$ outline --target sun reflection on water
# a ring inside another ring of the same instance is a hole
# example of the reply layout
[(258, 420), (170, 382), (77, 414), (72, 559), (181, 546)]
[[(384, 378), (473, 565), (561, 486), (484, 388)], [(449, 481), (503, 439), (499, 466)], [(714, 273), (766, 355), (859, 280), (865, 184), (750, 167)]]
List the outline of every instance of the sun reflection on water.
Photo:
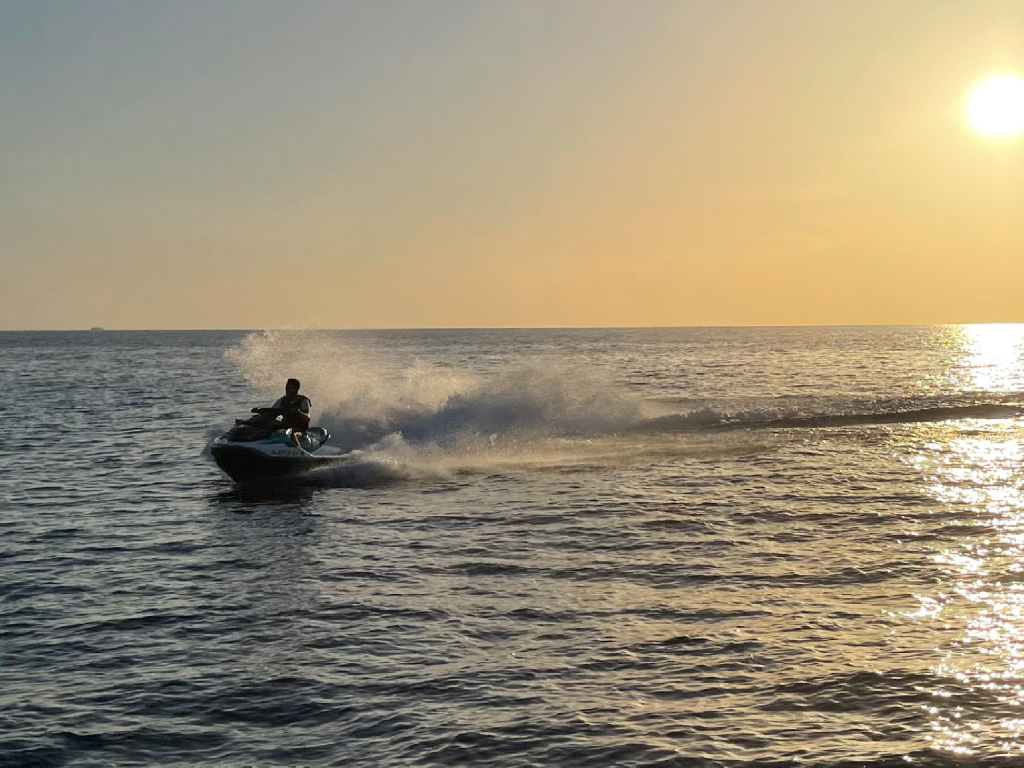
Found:
[(959, 391), (994, 392), (1015, 392), (1024, 390), (1024, 324), (980, 324), (976, 325), (944, 326), (940, 329), (938, 342), (941, 347), (955, 352), (959, 359), (958, 364), (949, 370), (950, 383)]
[(948, 643), (941, 659), (931, 671), (947, 683), (933, 694), (947, 702), (929, 707), (934, 746), (957, 754), (970, 754), (983, 737), (988, 741), (998, 736), (1005, 750), (1024, 753), (1024, 721), (1006, 716), (1007, 710), (1024, 706), (1024, 585), (1018, 583), (1024, 559), (1024, 489), (1018, 468), (1024, 455), (1024, 443), (1015, 436), (1015, 426), (995, 428), (991, 434), (949, 439), (944, 459), (934, 467), (932, 493), (949, 508), (964, 510), (964, 516), (951, 524), (962, 531), (953, 544), (937, 553), (934, 559), (948, 577), (938, 595), (922, 599), (921, 614), (929, 616), (939, 631), (957, 630), (959, 637)]
[[(943, 657), (930, 670), (943, 682), (931, 692), (934, 701), (927, 709), (934, 748), (957, 755), (971, 755), (997, 746), (1002, 753), (1024, 754), (1024, 626), (1024, 474), (1021, 470), (1024, 446), (1019, 420), (981, 423), (962, 422), (922, 425), (915, 430), (922, 447), (915, 460), (927, 478), (930, 493), (950, 518), (938, 533), (944, 546), (935, 554), (935, 561), (945, 575), (936, 594), (919, 596), (921, 606), (915, 617), (929, 623), (939, 637), (954, 632), (957, 636), (939, 649)], [(964, 326), (946, 329), (943, 341), (960, 347), (959, 365), (948, 373), (962, 391), (1013, 393), (1023, 390), (1021, 359), (1024, 325), (1000, 326)]]

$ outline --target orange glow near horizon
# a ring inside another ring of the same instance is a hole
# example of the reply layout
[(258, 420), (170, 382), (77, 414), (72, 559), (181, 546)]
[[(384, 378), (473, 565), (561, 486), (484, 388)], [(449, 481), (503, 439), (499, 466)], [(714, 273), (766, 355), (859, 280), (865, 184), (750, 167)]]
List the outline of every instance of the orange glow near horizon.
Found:
[(119, 15), (102, 4), (31, 4), (0, 10), (4, 52), (20, 65), (0, 68), (5, 156), (0, 195), (0, 329), (746, 325), (1024, 322), (1024, 140), (978, 134), (1008, 132), (1015, 119), (1008, 85), (979, 91), (974, 132), (964, 125), (964, 94), (988, 72), (1024, 72), (1018, 49), (1024, 16), (1003, 3), (935, 4), (929, 0), (706, 4), (658, 0), (645, 3), (476, 4), (365, 4), (340, 1), (292, 11), (270, 3), (261, 16), (226, 6), (144, 5)]

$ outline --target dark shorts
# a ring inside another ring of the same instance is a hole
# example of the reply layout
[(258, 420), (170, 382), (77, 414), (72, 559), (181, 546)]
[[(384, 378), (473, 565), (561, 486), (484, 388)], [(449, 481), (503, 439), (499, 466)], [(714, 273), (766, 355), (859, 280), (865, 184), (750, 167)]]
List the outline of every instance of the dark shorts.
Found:
[(310, 422), (310, 418), (302, 414), (285, 414), (282, 421), (285, 427), (300, 432), (304, 432), (308, 429)]

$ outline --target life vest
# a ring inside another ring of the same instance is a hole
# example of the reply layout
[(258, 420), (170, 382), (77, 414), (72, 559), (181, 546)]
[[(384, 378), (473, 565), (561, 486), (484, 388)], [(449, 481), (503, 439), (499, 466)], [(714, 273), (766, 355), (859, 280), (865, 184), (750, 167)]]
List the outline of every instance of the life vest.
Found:
[(308, 397), (300, 394), (293, 396), (284, 396), (280, 399), (281, 407), (284, 408), (294, 408), (298, 409), (301, 405), (304, 399), (308, 402), (311, 410), (311, 402)]

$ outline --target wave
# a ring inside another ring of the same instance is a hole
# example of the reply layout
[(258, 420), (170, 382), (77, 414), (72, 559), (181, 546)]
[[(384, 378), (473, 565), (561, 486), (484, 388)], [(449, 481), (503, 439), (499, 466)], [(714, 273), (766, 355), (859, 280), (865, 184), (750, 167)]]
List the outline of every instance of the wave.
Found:
[(601, 371), (571, 365), (552, 357), (534, 357), (487, 373), (473, 372), (415, 359), (403, 365), (390, 358), (326, 335), (263, 331), (249, 336), (226, 354), (250, 384), (269, 399), (277, 396), (285, 377), (293, 376), (302, 380), (304, 391), (311, 393), (318, 420), (333, 433), (332, 443), (346, 449), (365, 448), (392, 434), (400, 434), (407, 443), (460, 447), (510, 442), (521, 443), (553, 437), (591, 437), (623, 433), (655, 413), (649, 404), (616, 384)]
[[(296, 376), (313, 398), (316, 420), (332, 432), (331, 445), (350, 456), (346, 464), (311, 475), (312, 482), (330, 485), (365, 486), (410, 480), (448, 478), (467, 473), (627, 465), (688, 457), (711, 457), (771, 450), (775, 431), (977, 419), (1006, 419), (1024, 417), (1024, 405), (1006, 400), (1022, 393), (994, 397), (982, 403), (972, 396), (857, 402), (842, 398), (763, 398), (759, 401), (650, 401), (613, 379), (606, 371), (539, 355), (481, 372), (417, 360), (403, 361), (322, 332), (255, 332), (226, 354), (250, 385), (270, 398), (276, 397), (285, 376)], [(722, 432), (744, 433), (724, 442)]]
[(686, 414), (674, 414), (650, 419), (636, 427), (639, 431), (688, 431), (734, 429), (804, 429), (914, 423), (977, 419), (985, 420), (1018, 418), (1024, 415), (1024, 405), (997, 403), (977, 403), (966, 405), (939, 405), (916, 409), (781, 415), (772, 417), (761, 414), (729, 414), (706, 409)]

